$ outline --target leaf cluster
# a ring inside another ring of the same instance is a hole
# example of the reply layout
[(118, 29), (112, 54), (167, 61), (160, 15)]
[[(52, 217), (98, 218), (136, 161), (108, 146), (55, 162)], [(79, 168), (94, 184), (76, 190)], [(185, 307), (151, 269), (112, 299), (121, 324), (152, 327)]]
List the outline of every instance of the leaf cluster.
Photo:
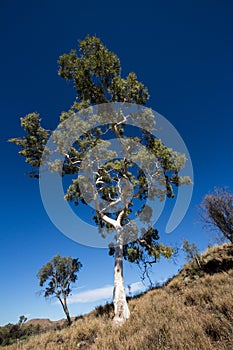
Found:
[(45, 284), (46, 286), (44, 292), (44, 296), (47, 297), (54, 295), (57, 297), (67, 297), (71, 291), (70, 287), (71, 283), (75, 283), (77, 279), (77, 274), (82, 266), (78, 258), (66, 257), (61, 257), (59, 253), (54, 257), (38, 271), (37, 277), (39, 278), (39, 283), (42, 288)]
[[(141, 268), (142, 272), (142, 279), (144, 280), (146, 276), (150, 280), (148, 272), (148, 267), (151, 267), (152, 265), (160, 260), (162, 256), (168, 259), (168, 258), (172, 257), (174, 252), (174, 248), (170, 246), (166, 246), (162, 243), (158, 243), (159, 237), (158, 230), (151, 227), (147, 230), (143, 229), (139, 238), (134, 241), (130, 242), (124, 246), (123, 251), (124, 259), (131, 263), (135, 263)], [(109, 255), (114, 257), (115, 251), (115, 246), (110, 244), (109, 249)]]
[[(134, 73), (130, 73), (126, 79), (120, 78), (121, 70), (120, 61), (117, 55), (107, 49), (99, 38), (87, 36), (84, 40), (79, 40), (79, 52), (73, 50), (68, 54), (63, 54), (59, 59), (59, 69), (58, 74), (62, 77), (72, 82), (77, 92), (77, 96), (75, 104), (73, 106), (72, 111), (82, 109), (91, 105), (95, 105), (108, 102), (127, 102), (141, 104), (145, 104), (149, 97), (147, 89), (143, 84), (137, 81), (137, 77)], [(68, 116), (64, 113), (61, 120), (63, 120)]]
[[(13, 143), (22, 148), (19, 152), (19, 154), (25, 157), (25, 161), (31, 165), (34, 169), (38, 169), (41, 163), (41, 158), (50, 133), (48, 130), (44, 129), (41, 125), (41, 119), (37, 113), (30, 113), (24, 117), (20, 118), (21, 121), (21, 125), (24, 130), (26, 135), (21, 138), (11, 138), (9, 141)], [(36, 174), (34, 170), (29, 174), (33, 177), (35, 173)], [(34, 177), (38, 177), (38, 175)]]
[[(59, 172), (61, 176), (68, 175), (74, 175), (64, 198), (77, 204), (94, 204), (95, 212), (94, 219), (102, 235), (114, 228), (112, 224), (113, 220), (123, 226), (132, 243), (125, 247), (125, 257), (131, 262), (137, 262), (142, 261), (151, 263), (162, 256), (171, 255), (171, 250), (157, 243), (157, 231), (150, 227), (152, 214), (150, 208), (145, 208), (144, 204), (147, 198), (152, 199), (156, 197), (163, 201), (165, 196), (173, 198), (175, 194), (174, 187), (190, 183), (190, 178), (178, 176), (180, 171), (184, 166), (186, 161), (186, 156), (165, 146), (162, 141), (151, 135), (149, 131), (153, 129), (155, 125), (154, 115), (150, 109), (140, 110), (139, 105), (144, 105), (149, 97), (148, 91), (144, 84), (138, 81), (135, 73), (131, 73), (125, 78), (121, 77), (120, 59), (104, 45), (99, 38), (87, 36), (84, 40), (79, 41), (79, 51), (74, 50), (59, 57), (59, 75), (67, 80), (72, 82), (77, 93), (76, 101), (67, 112), (63, 112), (60, 118), (61, 122), (56, 130), (52, 135), (54, 146), (54, 153), (47, 166), (51, 171)], [(41, 159), (43, 152), (49, 152), (44, 146), (52, 133), (41, 126), (41, 119), (37, 113), (31, 113), (21, 119), (21, 124), (25, 131), (25, 137), (9, 140), (22, 148), (19, 153), (25, 157), (27, 162), (37, 169), (41, 166)], [(44, 296), (57, 295), (68, 295), (70, 291), (70, 283), (76, 280), (75, 272), (82, 266), (77, 259), (65, 260), (58, 255), (38, 272), (41, 287), (48, 281)], [(132, 222), (136, 216), (148, 225), (148, 232), (138, 233)], [(118, 140), (120, 152), (111, 149), (111, 139)], [(123, 107), (116, 110), (111, 102), (122, 102)], [(126, 108), (130, 103), (136, 103), (137, 107), (133, 112)], [(136, 125), (133, 131), (126, 126), (131, 124)], [(137, 209), (139, 200), (141, 201), (142, 209)], [(31, 172), (31, 176), (39, 176), (35, 172)], [(77, 129), (81, 132), (77, 140)], [(82, 110), (81, 114), (75, 113)]]

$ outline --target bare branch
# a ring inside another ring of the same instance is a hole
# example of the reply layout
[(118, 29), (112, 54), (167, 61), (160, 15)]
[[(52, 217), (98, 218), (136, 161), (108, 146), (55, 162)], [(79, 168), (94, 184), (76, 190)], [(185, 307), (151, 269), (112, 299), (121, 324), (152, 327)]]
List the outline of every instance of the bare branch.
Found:
[(111, 224), (115, 229), (118, 223), (117, 222), (117, 221), (111, 218), (106, 215), (101, 215), (102, 219), (107, 223)]
[(204, 222), (204, 226), (208, 228), (211, 227), (218, 230), (222, 232), (223, 236), (228, 239), (233, 243), (233, 194), (229, 193), (225, 188), (215, 188), (214, 193), (206, 195), (203, 201), (200, 206), (201, 211), (200, 216), (201, 220)]
[(112, 202), (107, 206), (104, 208), (100, 210), (102, 211), (99, 211), (99, 214), (101, 214), (108, 211), (112, 206), (116, 205), (116, 204), (121, 202), (121, 200), (119, 197), (118, 199), (113, 202)]
[(119, 214), (117, 218), (117, 222), (120, 226), (121, 224), (121, 222), (123, 217), (125, 213), (126, 208), (124, 208)]

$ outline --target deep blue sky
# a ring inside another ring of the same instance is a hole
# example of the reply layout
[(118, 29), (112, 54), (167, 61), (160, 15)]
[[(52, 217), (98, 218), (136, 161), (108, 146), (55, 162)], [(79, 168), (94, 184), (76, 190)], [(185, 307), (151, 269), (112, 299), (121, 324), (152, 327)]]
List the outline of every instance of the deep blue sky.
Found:
[[(216, 186), (228, 186), (232, 189), (233, 164), (232, 160), (233, 72), (233, 6), (231, 0), (161, 1), (120, 1), (116, 2), (102, 1), (79, 1), (73, 0), (61, 1), (0, 0), (0, 31), (1, 53), (0, 57), (1, 77), (0, 90), (1, 101), (0, 108), (2, 128), (0, 133), (1, 157), (1, 235), (0, 258), (1, 273), (0, 306), (0, 324), (17, 321), (22, 313), (30, 318), (45, 317), (56, 319), (63, 317), (62, 309), (52, 301), (50, 304), (36, 294), (40, 290), (35, 276), (40, 267), (58, 253), (79, 257), (84, 266), (80, 273), (79, 290), (74, 290), (74, 294), (112, 285), (112, 261), (106, 250), (84, 247), (68, 239), (52, 225), (42, 205), (37, 181), (29, 179), (24, 173), (29, 170), (22, 157), (17, 155), (17, 147), (6, 142), (8, 138), (22, 135), (18, 117), (37, 110), (41, 115), (47, 128), (55, 128), (61, 111), (68, 109), (75, 97), (72, 87), (57, 75), (58, 56), (77, 46), (77, 39), (83, 39), (87, 34), (99, 36), (107, 47), (120, 57), (124, 76), (133, 70), (149, 89), (150, 95), (149, 106), (166, 117), (176, 128), (182, 136), (191, 155), (194, 168), (195, 181), (193, 197), (188, 213), (178, 228), (169, 236), (160, 232), (161, 238), (168, 242), (180, 243), (183, 236), (196, 243), (202, 251), (208, 245), (210, 236), (202, 230), (201, 225), (197, 223), (197, 207), (204, 195)], [(154, 268), (153, 281), (162, 280), (173, 273), (182, 264), (182, 258), (175, 267), (172, 262), (159, 264)], [(71, 304), (72, 316), (87, 311), (96, 303), (78, 303)], [(137, 269), (126, 266), (126, 285), (138, 281)], [(90, 294), (81, 294), (83, 300), (91, 301)]]

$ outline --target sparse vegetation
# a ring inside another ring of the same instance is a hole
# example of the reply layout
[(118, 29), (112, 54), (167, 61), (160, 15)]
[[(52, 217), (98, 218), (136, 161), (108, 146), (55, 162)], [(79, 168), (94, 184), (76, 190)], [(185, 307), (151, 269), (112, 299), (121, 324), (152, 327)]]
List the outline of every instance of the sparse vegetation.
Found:
[[(179, 274), (172, 279), (163, 287), (151, 290), (139, 297), (130, 299), (129, 306), (131, 313), (131, 318), (122, 326), (116, 326), (111, 320), (114, 310), (110, 304), (97, 308), (93, 312), (78, 319), (68, 328), (50, 331), (31, 338), (20, 345), (22, 350), (62, 350), (84, 349), (101, 350), (138, 350), (162, 350), (166, 349), (177, 350), (231, 350), (233, 342), (233, 244), (225, 244), (210, 249), (200, 256), (201, 268), (197, 266), (196, 261), (186, 264)], [(16, 345), (10, 345), (7, 350), (13, 350), (17, 349)]]
[(231, 193), (225, 188), (215, 188), (214, 193), (206, 195), (203, 201), (200, 206), (201, 210), (201, 218), (204, 224), (207, 229), (211, 229), (220, 232), (223, 240), (226, 239), (233, 243), (233, 193)]
[(19, 322), (16, 324), (8, 324), (3, 327), (0, 327), (0, 345), (4, 346), (13, 344), (19, 342), (17, 343), (27, 340), (31, 335), (35, 335), (41, 333), (42, 329), (40, 325), (38, 324), (34, 325), (29, 323), (30, 324), (25, 324), (26, 320), (26, 317), (22, 316), (20, 316)]
[(183, 242), (183, 249), (186, 255), (186, 260), (189, 262), (195, 261), (199, 268), (201, 268), (200, 256), (199, 255), (198, 249), (195, 243), (191, 243), (186, 239), (184, 239)]

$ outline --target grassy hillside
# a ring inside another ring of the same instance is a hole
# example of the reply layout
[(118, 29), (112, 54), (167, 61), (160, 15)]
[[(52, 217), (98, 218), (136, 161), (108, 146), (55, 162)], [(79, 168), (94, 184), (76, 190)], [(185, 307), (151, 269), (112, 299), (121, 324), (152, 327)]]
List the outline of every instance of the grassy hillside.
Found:
[(152, 290), (139, 297), (129, 300), (129, 305), (131, 312), (131, 318), (121, 327), (115, 325), (110, 321), (113, 315), (112, 306), (101, 307), (74, 322), (71, 327), (60, 330), (54, 330), (32, 337), (26, 342), (8, 346), (8, 350), (20, 349), (27, 350), (51, 350), (96, 349), (103, 350), (108, 349), (123, 350), (167, 350), (171, 349), (184, 350), (233, 350), (233, 247), (229, 243), (210, 249), (200, 257), (198, 261), (185, 265), (178, 275), (171, 280), (167, 285), (161, 288)]

